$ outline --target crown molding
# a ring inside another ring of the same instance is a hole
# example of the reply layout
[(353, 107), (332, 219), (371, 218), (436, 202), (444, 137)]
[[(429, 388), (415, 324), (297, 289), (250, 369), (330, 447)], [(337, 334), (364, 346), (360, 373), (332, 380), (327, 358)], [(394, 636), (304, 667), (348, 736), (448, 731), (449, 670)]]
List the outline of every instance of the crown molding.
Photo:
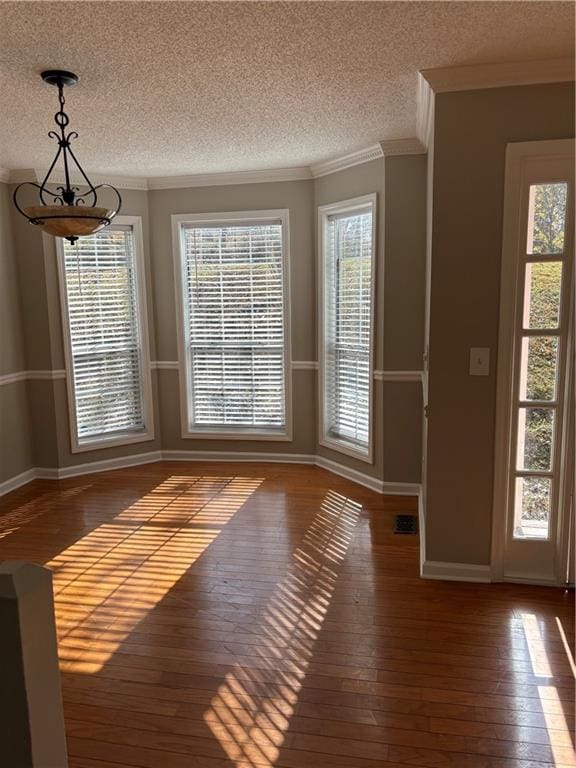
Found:
[[(309, 180), (327, 175), (390, 155), (420, 154), (427, 151), (416, 138), (388, 140), (361, 150), (311, 166), (222, 173), (213, 173), (158, 177), (139, 177), (111, 176), (89, 173), (93, 185), (108, 183), (120, 189), (129, 189), (145, 191), (229, 185), (280, 182), (304, 180)], [(11, 171), (0, 169), (0, 180), (9, 183), (40, 182), (45, 176), (48, 169), (20, 169)], [(71, 181), (80, 186), (86, 186), (82, 176), (72, 174)], [(50, 183), (60, 184), (64, 183), (64, 178), (57, 172)]]
[(433, 91), (437, 93), (548, 83), (574, 81), (575, 77), (575, 64), (574, 59), (568, 58), (472, 65), (421, 70), (420, 74), (429, 84)]
[[(132, 177), (111, 175), (94, 173), (89, 173), (90, 180), (94, 186), (102, 184), (109, 184), (119, 189), (128, 189), (146, 191), (148, 188), (148, 179), (144, 177)], [(71, 182), (76, 185), (82, 186), (86, 186), (86, 180), (78, 173), (71, 172)], [(64, 176), (58, 171), (51, 177), (50, 184), (61, 184), (65, 183)], [(35, 169), (36, 178), (39, 182), (44, 179), (49, 169), (45, 169)]]
[(435, 101), (435, 95), (430, 84), (421, 73), (418, 74), (417, 97), (416, 122), (416, 133), (418, 141), (427, 149), (431, 146), (433, 134)]
[[(148, 190), (148, 186), (147, 179), (143, 177), (130, 177), (99, 174), (90, 174), (90, 179), (95, 186), (101, 184), (110, 184), (120, 189)], [(38, 183), (42, 181), (46, 175), (48, 169), (18, 169), (9, 171), (5, 171), (7, 178), (3, 180), (1, 168), (0, 171), (0, 181), (4, 180), (12, 184), (17, 184), (29, 182)], [(82, 186), (86, 186), (85, 181), (81, 175), (77, 173), (71, 173), (71, 182), (76, 185)], [(64, 177), (61, 173), (57, 172), (51, 177), (50, 184), (61, 184), (65, 183)]]
[(332, 159), (314, 164), (310, 166), (311, 175), (316, 178), (331, 174), (354, 166), (382, 158), (384, 155), (381, 144), (376, 144), (363, 149)]
[(225, 173), (211, 173), (182, 176), (152, 177), (148, 178), (148, 189), (155, 190), (213, 186), (291, 181), (312, 179), (312, 174), (309, 167), (295, 167), (279, 169), (267, 169), (252, 171), (241, 171)]
[(383, 154), (386, 157), (390, 156), (422, 154), (426, 153), (426, 148), (418, 138), (408, 138), (404, 139), (384, 140), (380, 144)]
[[(98, 174), (90, 174), (90, 179), (95, 186), (101, 184), (109, 184), (119, 189), (126, 189), (144, 191), (149, 189), (147, 177), (131, 177), (110, 175)], [(82, 181), (74, 178), (75, 183), (82, 183)], [(65, 180), (59, 179), (60, 184)]]
[(559, 82), (573, 81), (575, 77), (575, 60), (568, 58), (521, 62), (513, 62), (464, 66), (422, 70), (418, 74), (416, 123), (417, 140), (428, 150), (432, 140), (434, 120), (435, 94), (438, 93)]

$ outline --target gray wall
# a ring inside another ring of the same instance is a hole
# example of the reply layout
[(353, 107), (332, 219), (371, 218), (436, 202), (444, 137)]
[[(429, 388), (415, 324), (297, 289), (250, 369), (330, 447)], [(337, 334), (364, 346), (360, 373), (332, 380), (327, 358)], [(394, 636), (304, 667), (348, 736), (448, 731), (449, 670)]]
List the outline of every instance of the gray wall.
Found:
[[(429, 417), (428, 422), (426, 540), (427, 560), (479, 564), (490, 564), (499, 300), (505, 158), (507, 142), (568, 138), (574, 135), (574, 83), (562, 83), (442, 94), (436, 95), (434, 157), (430, 340)], [(468, 376), (469, 347), (474, 346), (491, 348), (491, 369), (489, 377)]]
[[(422, 155), (391, 157), (377, 160), (317, 179), (315, 183), (315, 207), (376, 192), (378, 196), (376, 267), (375, 349), (374, 368), (380, 371), (420, 371), (422, 367), (425, 278), (426, 157)], [(323, 446), (317, 445), (318, 454), (364, 473), (391, 482), (419, 482), (421, 471), (421, 422), (422, 406), (421, 387), (420, 383), (374, 380), (374, 465), (351, 458)]]
[[(290, 213), (292, 361), (317, 361), (316, 300), (316, 206), (373, 192), (378, 192), (378, 245), (375, 367), (379, 370), (417, 370), (421, 369), (425, 246), (424, 219), (426, 162), (424, 156), (406, 156), (378, 160), (315, 180), (149, 191), (123, 191), (123, 214), (142, 216), (148, 299), (148, 317), (152, 360), (174, 361), (178, 360), (171, 222), (171, 214), (288, 208)], [(375, 381), (375, 463), (371, 465), (317, 446), (317, 372), (311, 368), (292, 370), (293, 404), (293, 440), (287, 441), (182, 439), (177, 369), (153, 370), (156, 440), (126, 446), (72, 454), (70, 448), (66, 384), (64, 378), (34, 380), (20, 385), (19, 398), (11, 395), (6, 433), (32, 436), (30, 449), (32, 466), (54, 468), (161, 450), (243, 452), (268, 452), (309, 455), (316, 452), (366, 474), (394, 482), (418, 482), (420, 478), (421, 389), (419, 383)], [(5, 221), (14, 230), (5, 237), (14, 247), (9, 259), (20, 264), (20, 287), (16, 273), (9, 279), (14, 286), (9, 322), (3, 325), (7, 347), (23, 368), (48, 371), (65, 368), (54, 241), (14, 212)], [(16, 423), (18, 413), (23, 410), (30, 422), (29, 429)], [(12, 465), (6, 469), (6, 478), (16, 474)]]
[[(161, 449), (161, 424), (159, 415), (156, 380), (153, 372), (153, 392), (155, 435), (153, 440), (122, 446), (118, 446), (73, 454), (70, 447), (70, 434), (66, 383), (64, 379), (34, 382), (35, 399), (39, 398), (45, 403), (55, 424), (56, 448), (56, 463), (42, 464), (36, 466), (53, 466), (64, 467), (156, 451)], [(44, 235), (43, 244), (47, 311), (49, 318), (48, 326), (53, 369), (65, 368), (58, 279), (56, 265), (55, 239)], [(151, 268), (148, 196), (144, 191), (122, 190), (123, 203), (121, 214), (141, 217), (142, 222), (144, 258), (151, 360), (156, 359), (156, 350), (154, 328), (154, 295)], [(37, 439), (36, 450), (45, 452), (53, 439), (54, 433), (51, 427), (45, 428), (37, 423), (37, 433), (43, 436)]]
[[(55, 239), (44, 235), (13, 210), (12, 223), (20, 277), (20, 300), (22, 311), (26, 360), (28, 369), (46, 371), (62, 371), (65, 367), (55, 246)], [(159, 421), (156, 402), (156, 438), (152, 441), (75, 454), (71, 453), (66, 384), (63, 378), (54, 379), (44, 378), (27, 382), (33, 467), (56, 468), (160, 450)], [(146, 192), (123, 190), (123, 214), (142, 217), (151, 350), (152, 359), (155, 353), (153, 299), (151, 284), (148, 221), (148, 202)], [(2, 456), (10, 452), (2, 445)]]
[[(421, 371), (423, 367), (426, 239), (426, 196), (427, 162), (425, 155), (387, 157), (385, 169), (385, 215), (383, 353), (383, 367), (385, 371)], [(383, 479), (392, 482), (420, 482), (422, 466), (422, 383), (384, 381), (383, 386)]]
[(427, 163), (425, 155), (387, 157), (385, 175), (385, 209), (384, 296), (383, 340), (384, 346), (383, 369), (405, 371), (422, 369), (424, 325), (426, 227), (426, 187)]
[(26, 366), (22, 320), (18, 282), (17, 266), (11, 218), (12, 203), (10, 189), (6, 184), (0, 183), (0, 375), (12, 373), (25, 370)]
[(21, 381), (0, 385), (0, 483), (15, 477), (28, 470), (34, 466), (32, 455), (30, 424), (26, 381)]
[[(8, 185), (0, 182), (0, 376), (22, 372), (27, 368), (20, 297), (17, 260), (11, 218), (12, 202)], [(30, 439), (29, 419), (26, 381), (22, 379), (0, 385), (0, 483), (33, 467)]]
[[(315, 183), (315, 213), (317, 207), (373, 193), (377, 193), (376, 252), (376, 286), (375, 297), (374, 370), (383, 369), (384, 353), (383, 322), (384, 318), (384, 260), (385, 226), (385, 159), (380, 159), (319, 178)], [(316, 443), (316, 452), (327, 459), (343, 464), (365, 474), (378, 478), (383, 477), (383, 381), (373, 381), (373, 464), (346, 455)]]
[[(149, 195), (151, 240), (156, 336), (158, 360), (174, 361), (178, 360), (172, 240), (171, 215), (177, 214), (243, 211), (288, 208), (290, 218), (290, 259), (292, 359), (296, 361), (315, 361), (315, 283), (313, 237), (313, 186), (311, 181), (294, 181), (151, 191)], [(295, 453), (314, 454), (316, 410), (315, 374), (313, 370), (296, 370), (292, 372), (293, 396), (293, 441), (263, 441), (211, 440), (181, 437), (178, 370), (158, 370), (163, 449), (167, 450)]]

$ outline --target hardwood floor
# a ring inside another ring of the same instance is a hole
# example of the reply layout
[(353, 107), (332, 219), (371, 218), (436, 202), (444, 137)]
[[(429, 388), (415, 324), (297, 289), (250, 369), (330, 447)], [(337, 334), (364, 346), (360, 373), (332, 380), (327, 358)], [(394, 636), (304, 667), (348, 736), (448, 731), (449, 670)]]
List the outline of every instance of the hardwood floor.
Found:
[(556, 768), (576, 765), (574, 749), (574, 674), (567, 646), (574, 647), (573, 593), (545, 588), (422, 581), (418, 577), (418, 537), (392, 535), (393, 516), (400, 511), (416, 511), (416, 499), (382, 496), (314, 467), (272, 465), (177, 463), (157, 464), (54, 482), (36, 481), (0, 500), (0, 559), (22, 559), (47, 564), (53, 568), (70, 768), (257, 768), (265, 765), (292, 768)]

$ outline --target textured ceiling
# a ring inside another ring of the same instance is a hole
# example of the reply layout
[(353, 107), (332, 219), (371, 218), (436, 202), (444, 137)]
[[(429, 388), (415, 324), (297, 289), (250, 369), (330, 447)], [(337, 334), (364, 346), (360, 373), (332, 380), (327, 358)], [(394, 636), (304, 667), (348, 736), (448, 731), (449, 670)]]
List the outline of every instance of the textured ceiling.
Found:
[(414, 136), (417, 70), (455, 65), (551, 58), (573, 55), (574, 3), (556, 2), (0, 2), (0, 168), (47, 167), (54, 150), (46, 136), (56, 107), (56, 90), (42, 83), (37, 74), (45, 68), (69, 68), (81, 76), (80, 84), (67, 92), (71, 127), (81, 134), (75, 145), (86, 168), (94, 172), (148, 176), (246, 170), (306, 165), (359, 149), (381, 140)]

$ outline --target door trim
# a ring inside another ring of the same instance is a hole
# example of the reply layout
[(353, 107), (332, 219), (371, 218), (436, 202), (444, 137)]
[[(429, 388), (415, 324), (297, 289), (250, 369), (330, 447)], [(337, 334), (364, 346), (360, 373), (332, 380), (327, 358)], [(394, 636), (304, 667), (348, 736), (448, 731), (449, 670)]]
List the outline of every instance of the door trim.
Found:
[[(562, 139), (558, 140), (508, 143), (506, 151), (504, 203), (500, 295), (496, 412), (494, 455), (494, 488), (493, 493), (491, 571), (493, 581), (528, 581), (521, 573), (517, 577), (504, 577), (505, 549), (509, 518), (513, 513), (508, 502), (509, 492), (509, 477), (514, 441), (510, 439), (514, 418), (514, 394), (513, 390), (514, 360), (514, 340), (517, 300), (517, 253), (519, 238), (524, 236), (521, 198), (524, 162), (530, 158), (557, 158), (574, 157), (574, 139)], [(539, 579), (531, 583), (559, 584), (560, 582)], [(569, 229), (571, 222), (567, 217), (566, 232), (570, 238)], [(557, 562), (554, 574), (558, 577), (559, 568)], [(572, 281), (576, 270), (572, 269)]]

